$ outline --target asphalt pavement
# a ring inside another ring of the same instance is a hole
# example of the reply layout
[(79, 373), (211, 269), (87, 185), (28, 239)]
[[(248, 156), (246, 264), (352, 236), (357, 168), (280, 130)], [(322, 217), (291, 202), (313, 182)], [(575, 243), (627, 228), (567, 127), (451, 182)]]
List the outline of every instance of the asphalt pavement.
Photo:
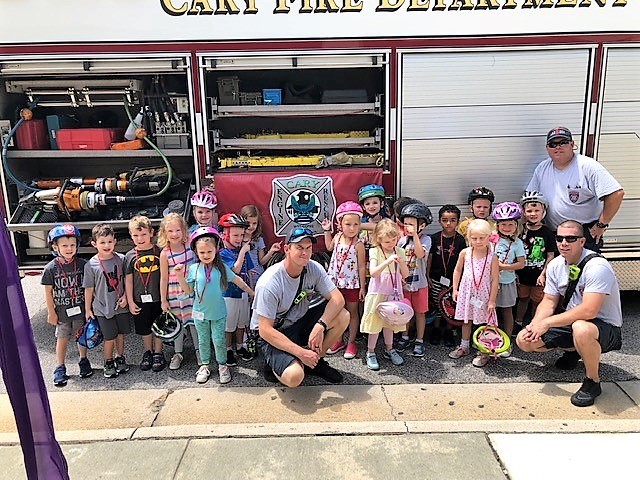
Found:
[[(426, 357), (416, 358), (405, 352), (405, 366), (395, 367), (378, 355), (382, 368), (377, 372), (368, 371), (363, 358), (366, 345), (360, 343), (358, 357), (347, 361), (339, 354), (327, 357), (330, 364), (345, 374), (344, 385), (443, 384), (516, 383), (539, 382), (582, 382), (583, 368), (568, 372), (559, 371), (551, 366), (559, 354), (555, 352), (543, 354), (526, 354), (515, 347), (512, 357), (491, 362), (482, 370), (471, 365), (471, 356), (458, 360), (452, 360), (447, 355), (451, 348), (427, 345)], [(132, 368), (128, 373), (114, 379), (105, 379), (102, 374), (102, 351), (100, 346), (88, 353), (95, 373), (92, 377), (84, 379), (78, 377), (77, 351), (71, 341), (67, 356), (67, 371), (71, 378), (66, 386), (60, 389), (52, 384), (52, 374), (56, 365), (54, 327), (47, 323), (43, 297), (43, 289), (38, 275), (25, 277), (22, 282), (31, 319), (31, 323), (47, 388), (52, 391), (155, 389), (208, 388), (217, 387), (217, 369), (213, 368), (211, 379), (205, 384), (200, 386), (194, 381), (197, 368), (193, 347), (189, 338), (185, 342), (185, 360), (181, 369), (173, 371), (166, 369), (162, 372), (140, 371), (137, 365), (141, 359), (143, 350), (140, 338), (133, 333), (125, 337), (125, 355)], [(624, 292), (622, 301), (624, 321), (622, 350), (605, 354), (602, 359), (601, 376), (603, 381), (626, 381), (640, 378), (640, 363), (637, 358), (640, 351), (640, 296), (635, 292)], [(232, 368), (232, 386), (271, 386), (261, 375), (261, 359), (257, 359)], [(326, 382), (316, 377), (309, 377), (304, 380), (304, 385), (318, 385)], [(165, 354), (168, 362), (172, 353), (171, 347), (166, 347)], [(4, 392), (4, 385), (0, 385), (0, 391)]]

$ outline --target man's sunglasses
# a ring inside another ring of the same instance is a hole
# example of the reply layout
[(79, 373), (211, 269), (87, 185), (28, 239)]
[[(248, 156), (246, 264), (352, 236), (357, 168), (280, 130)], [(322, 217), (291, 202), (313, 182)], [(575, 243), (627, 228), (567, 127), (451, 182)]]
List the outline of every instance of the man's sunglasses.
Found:
[(551, 142), (546, 145), (550, 148), (554, 148), (561, 147), (567, 145), (571, 143), (569, 140), (561, 140), (563, 141), (555, 142)]
[(292, 241), (298, 238), (303, 237), (310, 236), (314, 236), (314, 235), (313, 231), (308, 228), (304, 227), (295, 227), (291, 232), (289, 237), (289, 241)]
[(557, 243), (561, 243), (566, 240), (567, 243), (575, 243), (578, 239), (582, 238), (582, 236), (572, 235), (557, 235), (556, 234), (555, 239)]

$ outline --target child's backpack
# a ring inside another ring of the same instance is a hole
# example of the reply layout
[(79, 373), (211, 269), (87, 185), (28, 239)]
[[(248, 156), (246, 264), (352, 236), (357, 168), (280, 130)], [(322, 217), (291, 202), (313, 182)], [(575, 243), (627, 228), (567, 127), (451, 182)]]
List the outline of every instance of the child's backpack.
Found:
[(99, 345), (103, 340), (103, 335), (100, 329), (98, 321), (92, 317), (87, 320), (78, 330), (76, 334), (76, 339), (77, 343), (86, 348), (91, 349)]

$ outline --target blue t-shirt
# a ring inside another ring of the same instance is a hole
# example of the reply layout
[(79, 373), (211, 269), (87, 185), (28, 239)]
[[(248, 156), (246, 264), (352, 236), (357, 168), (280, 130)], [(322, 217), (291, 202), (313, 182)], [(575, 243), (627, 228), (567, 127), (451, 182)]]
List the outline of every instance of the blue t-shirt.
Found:
[[(226, 308), (223, 296), (223, 291), (220, 284), (220, 272), (215, 268), (211, 270), (209, 281), (206, 282), (205, 267), (198, 262), (189, 266), (185, 280), (190, 287), (194, 290), (194, 296), (193, 311), (199, 312), (204, 314), (205, 319), (210, 320), (217, 320), (226, 317)], [(227, 279), (230, 280), (234, 278), (235, 274), (225, 264)]]
[[(231, 269), (234, 265), (238, 258), (239, 253), (239, 249), (225, 248), (220, 250), (218, 254), (224, 263)], [(249, 285), (249, 272), (255, 267), (248, 253), (244, 257), (244, 262), (238, 275)], [(224, 297), (233, 298), (241, 298), (243, 293), (241, 289), (233, 283), (229, 282), (228, 288), (223, 294)]]
[[(512, 242), (510, 240), (500, 237), (495, 247), (495, 252), (500, 263), (509, 264), (515, 263), (517, 257), (525, 257), (525, 250), (522, 242), (519, 238)], [(516, 280), (516, 272), (513, 270), (500, 270), (499, 275), (499, 284), (510, 284)]]

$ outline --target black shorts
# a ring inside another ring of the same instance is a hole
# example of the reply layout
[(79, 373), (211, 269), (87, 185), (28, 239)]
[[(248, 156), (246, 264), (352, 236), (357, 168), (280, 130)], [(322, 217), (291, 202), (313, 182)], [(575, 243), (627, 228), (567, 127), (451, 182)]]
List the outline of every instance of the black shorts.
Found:
[[(322, 303), (314, 308), (309, 309), (307, 313), (295, 323), (281, 331), (285, 336), (297, 345), (304, 347), (308, 344), (309, 336), (313, 328), (324, 312), (326, 304)], [(259, 337), (258, 344), (263, 354), (266, 364), (270, 366), (277, 375), (281, 376), (286, 368), (297, 358), (289, 353), (278, 349), (266, 342)]]
[(154, 321), (162, 312), (161, 303), (159, 302), (153, 302), (151, 303), (138, 303), (141, 308), (139, 313), (133, 316), (136, 334), (144, 336), (151, 334), (151, 327)]
[(130, 321), (132, 316), (128, 313), (120, 313), (122, 314), (117, 314), (113, 317), (108, 319), (105, 317), (95, 316), (98, 322), (104, 338), (107, 341), (115, 339), (120, 334), (129, 334), (131, 330)]
[[(598, 328), (599, 335), (598, 339), (602, 353), (620, 349), (622, 345), (622, 341), (621, 328), (614, 326), (597, 318), (590, 321)], [(550, 349), (555, 348), (560, 348), (564, 349), (575, 348), (573, 340), (572, 330), (572, 326), (564, 326), (560, 327), (551, 327), (541, 338), (545, 347)]]

